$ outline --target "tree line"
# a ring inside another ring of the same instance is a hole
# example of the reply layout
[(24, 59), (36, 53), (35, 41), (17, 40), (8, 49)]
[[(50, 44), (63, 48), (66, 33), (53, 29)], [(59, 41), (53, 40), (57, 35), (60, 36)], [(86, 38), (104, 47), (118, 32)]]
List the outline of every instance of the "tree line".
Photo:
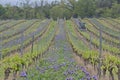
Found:
[(58, 1), (56, 0), (51, 2), (51, 3), (44, 0), (36, 1), (31, 3), (30, 0), (23, 0), (23, 1), (18, 4), (20, 5), (15, 5), (15, 6), (8, 4), (7, 3), (4, 7), (1, 3), (0, 8), (0, 19), (39, 19), (50, 18), (57, 19), (58, 17), (61, 18), (66, 18), (68, 19), (72, 17), (78, 18), (77, 17), (85, 18), (83, 17), (110, 17), (115, 18), (120, 17), (120, 0), (64, 0)]

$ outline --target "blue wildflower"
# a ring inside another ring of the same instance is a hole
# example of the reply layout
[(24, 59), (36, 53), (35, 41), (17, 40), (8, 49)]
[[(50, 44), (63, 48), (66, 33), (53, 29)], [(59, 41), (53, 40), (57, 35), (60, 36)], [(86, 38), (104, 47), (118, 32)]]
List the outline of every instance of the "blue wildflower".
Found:
[(26, 71), (22, 71), (20, 74), (21, 77), (27, 77), (27, 75)]

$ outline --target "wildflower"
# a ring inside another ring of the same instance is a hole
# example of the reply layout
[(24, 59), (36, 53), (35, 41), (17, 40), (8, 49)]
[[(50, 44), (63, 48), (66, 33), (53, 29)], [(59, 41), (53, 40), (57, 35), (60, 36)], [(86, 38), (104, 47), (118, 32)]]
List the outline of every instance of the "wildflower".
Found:
[(21, 77), (27, 77), (27, 75), (26, 71), (22, 71), (20, 74)]
[(98, 80), (97, 76), (95, 74), (92, 78), (95, 80)]
[(74, 80), (74, 78), (72, 77), (68, 77), (70, 78), (66, 78), (66, 80)]

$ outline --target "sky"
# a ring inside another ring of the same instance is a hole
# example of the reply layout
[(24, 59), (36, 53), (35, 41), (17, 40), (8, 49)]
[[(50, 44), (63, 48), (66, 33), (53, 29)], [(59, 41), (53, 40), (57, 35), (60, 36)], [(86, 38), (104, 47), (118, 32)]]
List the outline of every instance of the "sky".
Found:
[[(12, 5), (16, 5), (17, 4), (18, 6), (18, 2), (21, 2), (25, 0), (0, 0), (0, 4), (4, 5), (10, 3)], [(35, 1), (41, 1), (39, 0), (29, 0), (34, 2)], [(55, 0), (44, 0), (50, 2)], [(58, 1), (60, 0), (56, 0)]]

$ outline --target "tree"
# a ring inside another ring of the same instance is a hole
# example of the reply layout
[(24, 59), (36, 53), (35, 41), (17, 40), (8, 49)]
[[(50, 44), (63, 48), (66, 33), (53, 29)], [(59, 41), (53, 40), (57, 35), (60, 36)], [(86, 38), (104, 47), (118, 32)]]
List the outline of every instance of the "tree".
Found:
[(0, 18), (2, 18), (5, 13), (5, 9), (1, 4), (0, 6)]
[(5, 9), (5, 13), (3, 17), (5, 19), (12, 19), (14, 15), (12, 14), (14, 14), (12, 6), (9, 4), (4, 5), (6, 6)]
[(50, 8), (51, 10), (49, 3), (46, 1), (43, 8), (43, 11), (45, 18), (50, 18)]
[(25, 19), (28, 19), (30, 14), (30, 12), (29, 12), (31, 7), (30, 0), (23, 0), (25, 1), (21, 2), (22, 7), (23, 5), (24, 11), (24, 15)]
[(69, 10), (65, 8), (63, 8), (59, 5), (56, 6), (55, 6), (50, 10), (50, 14), (53, 19), (56, 20), (57, 20), (58, 16), (60, 18), (62, 18), (66, 17), (67, 19), (71, 17), (71, 14)]
[(120, 0), (117, 0), (117, 3), (120, 4)]
[(90, 17), (94, 16), (95, 12), (95, 2), (94, 4), (93, 0), (78, 0), (77, 5), (76, 11), (79, 16), (84, 17)]
[(120, 17), (120, 4), (113, 4), (112, 9), (112, 17), (116, 17), (114, 18), (119, 17)]
[(97, 2), (97, 6), (100, 8), (108, 7), (111, 8), (112, 6), (113, 0), (98, 0)]
[(71, 17), (77, 18), (79, 16), (83, 18), (86, 17), (94, 17), (92, 16), (101, 17), (119, 17), (120, 12), (119, 7), (120, 9), (120, 0), (61, 0), (60, 2), (56, 0), (51, 2), (51, 3), (48, 2), (44, 0), (36, 1), (32, 3), (31, 2), (30, 0), (22, 0), (21, 5), (17, 6), (16, 4), (16, 6), (12, 6), (9, 4), (5, 5), (5, 7), (1, 5), (0, 6), (0, 18), (3, 19), (39, 19), (37, 18), (41, 19), (53, 17), (55, 19), (57, 19), (57, 17), (62, 18), (66, 17), (68, 19)]
[(78, 17), (75, 9), (76, 9), (77, 5), (77, 1), (75, 0), (61, 0), (61, 4), (63, 4), (61, 6), (66, 9), (70, 11), (73, 17)]

